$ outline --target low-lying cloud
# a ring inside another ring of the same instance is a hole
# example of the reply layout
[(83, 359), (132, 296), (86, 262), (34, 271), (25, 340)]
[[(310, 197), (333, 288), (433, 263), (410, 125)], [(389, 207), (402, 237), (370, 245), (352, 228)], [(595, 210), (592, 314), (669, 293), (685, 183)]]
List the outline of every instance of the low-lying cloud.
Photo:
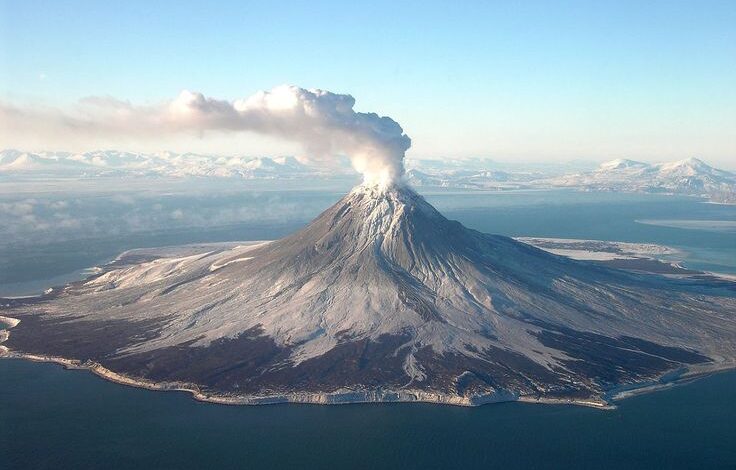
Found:
[(233, 132), (250, 132), (295, 142), (301, 145), (309, 158), (326, 161), (339, 155), (347, 155), (358, 172), (362, 173), (367, 183), (385, 183), (398, 180), (404, 174), (403, 157), (412, 142), (397, 122), (390, 118), (354, 110), (355, 100), (352, 96), (315, 89), (309, 90), (284, 84), (269, 91), (261, 91), (247, 98), (231, 101), (216, 99), (197, 92), (183, 91), (174, 99), (155, 105), (138, 105), (108, 97), (92, 97), (81, 100), (73, 110), (64, 111), (56, 109), (32, 107), (19, 107), (0, 102), (0, 120), (9, 136), (14, 131), (33, 132), (42, 144), (45, 134), (61, 132), (72, 137), (84, 136), (93, 138), (118, 137), (153, 140), (174, 134), (192, 133), (205, 136), (210, 131)]

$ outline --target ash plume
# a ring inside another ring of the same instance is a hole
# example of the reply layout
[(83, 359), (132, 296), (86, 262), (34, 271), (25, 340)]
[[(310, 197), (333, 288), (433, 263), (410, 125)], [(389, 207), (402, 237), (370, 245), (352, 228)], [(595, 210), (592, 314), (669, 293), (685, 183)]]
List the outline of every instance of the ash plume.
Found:
[(191, 133), (202, 135), (209, 131), (240, 132), (251, 132), (295, 142), (301, 145), (311, 159), (328, 162), (337, 155), (347, 155), (357, 171), (363, 174), (366, 184), (388, 184), (399, 180), (404, 173), (403, 158), (412, 142), (397, 122), (390, 118), (354, 110), (355, 100), (352, 96), (316, 89), (306, 89), (284, 84), (268, 91), (261, 91), (247, 98), (231, 101), (216, 99), (197, 92), (184, 90), (174, 99), (155, 105), (134, 105), (129, 102), (107, 97), (92, 97), (81, 100), (73, 110), (65, 111), (50, 108), (18, 107), (0, 102), (0, 120), (7, 131), (2, 140), (10, 140), (13, 132), (30, 132), (41, 142), (48, 135), (82, 135), (89, 139), (123, 136), (149, 140), (172, 134)]

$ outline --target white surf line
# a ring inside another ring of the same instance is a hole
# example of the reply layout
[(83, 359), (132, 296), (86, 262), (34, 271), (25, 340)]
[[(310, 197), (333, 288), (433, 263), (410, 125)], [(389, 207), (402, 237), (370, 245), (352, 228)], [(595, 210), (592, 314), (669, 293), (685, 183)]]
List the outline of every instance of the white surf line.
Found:
[(9, 337), (10, 335), (8, 330), (17, 326), (21, 320), (13, 318), (4, 316), (0, 316), (0, 324), (4, 324), (8, 327), (0, 329), (0, 357), (8, 356), (10, 352), (8, 347), (2, 345)]
[(709, 271), (705, 271), (704, 274), (712, 276), (716, 278), (733, 282), (736, 282), (736, 274), (721, 273)]
[(12, 328), (16, 326), (20, 323), (20, 320), (18, 319), (13, 318), (4, 316), (0, 316), (0, 323), (4, 323), (5, 324), (10, 328)]
[(0, 297), (0, 298), (5, 299), (12, 300), (16, 300), (31, 299), (41, 297), (46, 294), (48, 293), (48, 288), (44, 293), (38, 294), (25, 295), (15, 296), (8, 296)]

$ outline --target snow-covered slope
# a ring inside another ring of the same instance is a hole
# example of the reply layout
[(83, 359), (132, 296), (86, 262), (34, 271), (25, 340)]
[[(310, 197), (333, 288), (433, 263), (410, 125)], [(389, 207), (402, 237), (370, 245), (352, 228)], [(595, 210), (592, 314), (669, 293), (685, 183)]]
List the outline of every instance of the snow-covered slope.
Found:
[(616, 384), (646, 382), (672, 370), (696, 364), (728, 368), (736, 358), (736, 302), (734, 286), (627, 273), (554, 255), (506, 237), (482, 234), (445, 218), (415, 192), (402, 184), (385, 188), (359, 186), (299, 232), (274, 242), (170, 255), (123, 258), (96, 277), (31, 302), (11, 301), (1, 314), (21, 320), (5, 343), (13, 350), (94, 361), (115, 372), (156, 382), (184, 381), (212, 394), (305, 401), (340, 396), (361, 400), (432, 399), (469, 404), (504, 398), (600, 400), (605, 391)]
[(540, 178), (539, 174), (516, 172), (509, 172), (497, 170), (453, 170), (438, 172), (425, 172), (414, 168), (407, 171), (405, 178), (407, 182), (413, 186), (422, 187), (437, 187), (490, 190), (495, 189), (518, 189), (527, 187), (536, 178)]
[(491, 162), (486, 162), (486, 167), (478, 167), (479, 162), (469, 163), (466, 169), (458, 167), (461, 163), (453, 161), (447, 165), (441, 165), (433, 161), (418, 160), (411, 163), (406, 179), (414, 186), (476, 189), (500, 189), (568, 187), (592, 190), (634, 192), (659, 192), (705, 196), (717, 201), (736, 202), (736, 174), (713, 168), (695, 157), (675, 162), (651, 164), (625, 159), (618, 159), (603, 163), (596, 170), (571, 173), (560, 173), (561, 168), (529, 170), (500, 170)]
[(627, 159), (618, 159), (606, 162), (605, 162), (600, 165), (598, 171), (616, 171), (625, 170), (640, 169), (647, 168), (649, 165), (645, 163), (631, 160)]
[(616, 160), (602, 164), (597, 170), (565, 176), (551, 180), (550, 183), (555, 186), (567, 186), (598, 190), (653, 192), (660, 192), (714, 196), (718, 197), (736, 194), (736, 174), (713, 168), (697, 158), (690, 158), (680, 161), (650, 165), (645, 163), (628, 160)]
[(105, 173), (98, 168), (95, 168), (83, 162), (68, 157), (72, 155), (55, 153), (56, 154), (36, 154), (11, 150), (0, 151), (0, 174), (18, 175), (27, 174), (61, 177), (99, 176)]
[(179, 177), (190, 176), (213, 177), (234, 177), (248, 179), (293, 179), (307, 174), (318, 175), (325, 173), (325, 169), (314, 166), (309, 166), (290, 156), (280, 157), (213, 156), (188, 153), (180, 154), (169, 152), (150, 154), (123, 152), (112, 150), (81, 153), (55, 152), (27, 153), (14, 150), (5, 150), (0, 153), (0, 175), (50, 176), (63, 177), (86, 177), (118, 175), (156, 176)]

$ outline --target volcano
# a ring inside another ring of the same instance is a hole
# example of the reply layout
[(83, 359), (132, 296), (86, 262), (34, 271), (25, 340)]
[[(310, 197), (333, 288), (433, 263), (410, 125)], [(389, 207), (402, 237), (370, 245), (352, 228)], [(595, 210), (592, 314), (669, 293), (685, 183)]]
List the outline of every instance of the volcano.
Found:
[(563, 401), (603, 406), (613, 390), (653, 384), (673, 376), (736, 366), (736, 290), (732, 283), (627, 272), (555, 255), (506, 237), (477, 232), (446, 218), (403, 183), (385, 186), (360, 185), (300, 231), (278, 241), (138, 251), (123, 255), (97, 275), (33, 299), (3, 299), (2, 315), (20, 321), (5, 334), (4, 354), (70, 361), (117, 380), (151, 387), (192, 389), (200, 398), (231, 403), (395, 401), (427, 401), (471, 405), (504, 400)]

